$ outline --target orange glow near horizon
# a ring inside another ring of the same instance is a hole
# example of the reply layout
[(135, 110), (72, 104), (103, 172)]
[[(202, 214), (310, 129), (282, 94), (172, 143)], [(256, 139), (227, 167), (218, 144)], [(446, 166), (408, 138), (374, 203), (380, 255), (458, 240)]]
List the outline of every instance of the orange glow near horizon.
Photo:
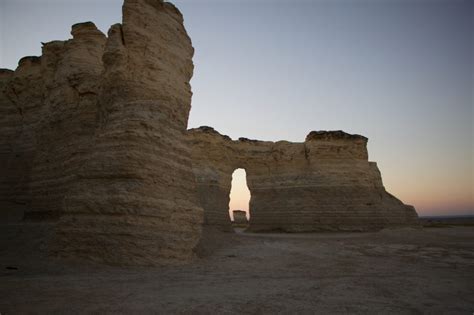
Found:
[[(474, 58), (473, 1), (363, 1), (348, 0), (332, 1), (252, 1), (250, 14), (245, 1), (205, 1), (175, 0), (185, 19), (186, 29), (194, 47), (192, 86), (192, 104), (189, 114), (188, 129), (206, 125), (234, 139), (241, 137), (270, 141), (302, 142), (311, 130), (342, 130), (368, 137), (369, 160), (378, 164), (386, 191), (406, 204), (413, 205), (420, 216), (449, 215), (474, 215)], [(70, 39), (71, 22), (92, 21), (105, 35), (110, 26), (122, 20), (121, 0), (94, 1), (86, 0), (70, 1), (0, 0), (0, 68), (16, 69), (21, 56), (42, 55), (41, 42)], [(250, 193), (246, 187), (245, 170), (237, 170), (234, 175), (229, 210), (241, 209), (248, 212)]]
[[(465, 171), (466, 166), (471, 164), (471, 160), (463, 161), (458, 160), (457, 163), (446, 164), (444, 168), (437, 167), (428, 161), (420, 167), (414, 163), (405, 167), (405, 172), (401, 173), (400, 170), (396, 169), (396, 165), (387, 167), (379, 166), (381, 172), (384, 185), (387, 191), (392, 194), (406, 204), (413, 205), (417, 211), (418, 215), (423, 216), (450, 215), (474, 215), (474, 190), (473, 183), (474, 173)], [(407, 181), (408, 174), (417, 174), (416, 178), (410, 181)]]
[[(431, 182), (420, 178), (416, 184), (409, 185), (401, 180), (397, 180), (402, 177), (389, 173), (389, 180), (384, 182), (387, 191), (392, 194), (406, 204), (414, 206), (419, 216), (456, 215), (474, 215), (473, 189), (471, 183), (459, 181), (441, 188), (436, 182)], [(250, 192), (247, 186), (246, 173), (244, 169), (238, 169), (234, 171), (232, 178), (232, 186), (230, 195), (229, 214), (232, 219), (232, 210), (243, 210), (247, 212), (247, 216), (249, 216), (249, 208)], [(424, 191), (420, 191), (414, 186), (418, 186), (423, 183)], [(449, 180), (445, 180), (445, 182), (454, 182)], [(382, 178), (384, 176), (382, 171)]]
[(229, 212), (230, 217), (233, 219), (232, 210), (242, 210), (247, 212), (247, 217), (249, 220), (249, 210), (250, 192), (247, 185), (246, 177), (246, 173), (244, 169), (236, 169), (232, 176), (232, 183), (230, 195)]

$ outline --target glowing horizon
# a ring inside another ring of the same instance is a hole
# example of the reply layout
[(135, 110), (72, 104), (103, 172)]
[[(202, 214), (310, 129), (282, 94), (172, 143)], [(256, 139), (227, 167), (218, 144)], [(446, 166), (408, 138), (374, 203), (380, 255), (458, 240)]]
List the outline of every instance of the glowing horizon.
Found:
[[(447, 198), (442, 195), (442, 199), (427, 195), (424, 194), (415, 196), (411, 191), (403, 191), (405, 198), (401, 199), (399, 194), (394, 197), (400, 198), (405, 204), (414, 205), (419, 216), (467, 215), (473, 215), (471, 203), (462, 201), (470, 198), (469, 194), (463, 196), (462, 194), (466, 194), (466, 191), (460, 191), (456, 194)], [(230, 214), (234, 210), (242, 210), (249, 213), (249, 206), (250, 192), (247, 185), (246, 178), (246, 173), (244, 169), (238, 169), (233, 173), (232, 186), (230, 195), (229, 212)], [(415, 203), (410, 203), (411, 198), (417, 202)], [(446, 209), (453, 209), (456, 211), (446, 211)], [(387, 191), (393, 194), (390, 190), (386, 187)]]
[[(473, 132), (474, 46), (474, 2), (461, 0), (419, 1), (322, 0), (306, 1), (247, 1), (175, 0), (174, 2), (184, 15), (185, 25), (195, 48), (195, 72), (192, 80), (193, 98), (188, 128), (207, 125), (235, 139), (239, 137), (273, 141), (282, 140), (301, 142), (311, 130), (342, 130), (368, 137), (369, 160), (377, 162), (386, 190), (404, 202), (415, 207), (419, 215), (449, 215), (474, 214), (474, 136)], [(3, 0), (0, 4), (0, 67), (15, 68), (19, 59), (26, 55), (41, 55), (41, 42), (68, 39), (71, 25), (77, 22), (92, 21), (106, 34), (110, 25), (121, 21), (121, 0), (94, 1), (90, 0)], [(236, 192), (235, 207), (245, 209), (245, 194)], [(236, 175), (235, 183), (244, 183), (242, 175)]]
[(232, 183), (230, 195), (229, 210), (229, 214), (232, 219), (233, 217), (232, 210), (242, 210), (247, 212), (247, 217), (249, 220), (249, 210), (250, 192), (247, 185), (246, 177), (246, 173), (245, 169), (239, 168), (234, 171), (232, 175)]

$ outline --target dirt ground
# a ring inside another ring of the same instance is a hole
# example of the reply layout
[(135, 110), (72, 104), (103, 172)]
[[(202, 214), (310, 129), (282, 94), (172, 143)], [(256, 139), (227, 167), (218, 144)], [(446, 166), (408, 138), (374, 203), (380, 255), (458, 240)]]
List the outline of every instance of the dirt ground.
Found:
[(387, 313), (400, 314), (474, 314), (474, 227), (457, 227), (386, 230), (375, 233), (256, 234), (207, 232), (198, 250), (199, 256), (193, 264), (176, 267), (130, 268), (74, 263), (49, 259), (41, 256), (42, 248), (51, 228), (47, 223), (2, 223), (0, 227), (0, 311), (1, 315), (27, 313), (144, 313), (225, 314), (230, 313), (263, 314), (285, 313), (314, 314), (354, 313), (363, 314)]

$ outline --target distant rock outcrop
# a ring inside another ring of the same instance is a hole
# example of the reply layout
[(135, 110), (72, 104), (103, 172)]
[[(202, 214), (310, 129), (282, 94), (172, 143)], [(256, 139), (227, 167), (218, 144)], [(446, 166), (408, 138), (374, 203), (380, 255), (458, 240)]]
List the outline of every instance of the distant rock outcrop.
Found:
[(48, 249), (62, 256), (81, 257), (116, 264), (150, 264), (186, 261), (193, 257), (193, 249), (200, 238), (202, 211), (197, 198), (190, 158), (190, 151), (186, 141), (186, 129), (192, 95), (189, 82), (193, 73), (192, 57), (194, 52), (191, 42), (184, 28), (182, 15), (172, 4), (157, 0), (125, 0), (123, 7), (123, 22), (112, 26), (107, 37), (90, 22), (75, 24), (72, 28), (73, 39), (65, 41), (55, 41), (44, 44), (42, 57), (24, 57), (15, 72), (4, 70), (0, 71), (0, 106), (2, 123), (0, 127), (0, 164), (1, 170), (0, 199), (6, 202), (24, 203), (27, 210), (26, 218), (59, 218), (55, 237)]
[(248, 222), (246, 214), (246, 212), (242, 210), (234, 210), (232, 211), (233, 217), (233, 223), (241, 225), (242, 224), (247, 224)]
[(336, 230), (359, 231), (377, 230), (385, 227), (417, 225), (417, 215), (413, 207), (405, 205), (399, 200), (385, 191), (376, 163), (368, 161), (367, 138), (359, 135), (351, 135), (341, 131), (314, 131), (309, 133), (304, 143), (291, 143), (286, 141), (272, 142), (252, 140), (241, 138), (236, 142), (209, 127), (189, 129), (189, 136), (192, 146), (193, 168), (198, 185), (198, 189), (205, 215), (205, 224), (219, 226), (224, 230), (228, 229), (229, 223), (227, 212), (233, 170), (244, 167), (247, 174), (247, 184), (251, 193), (250, 206), (250, 229), (256, 231), (268, 230), (301, 231), (329, 231)]

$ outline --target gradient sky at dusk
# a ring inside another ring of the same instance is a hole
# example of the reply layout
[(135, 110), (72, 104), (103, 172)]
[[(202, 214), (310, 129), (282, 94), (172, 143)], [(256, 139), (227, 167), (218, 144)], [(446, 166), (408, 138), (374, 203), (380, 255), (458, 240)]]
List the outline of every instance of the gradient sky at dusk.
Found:
[[(448, 0), (387, 0), (283, 1), (177, 0), (173, 1), (184, 15), (186, 27), (195, 47), (195, 73), (191, 83), (194, 93), (189, 127), (208, 125), (233, 138), (243, 137), (265, 140), (285, 140), (302, 142), (310, 130), (342, 130), (367, 136), (370, 160), (378, 162), (386, 189), (406, 203), (414, 205), (420, 215), (453, 214), (474, 214), (473, 110), (474, 68), (474, 1)], [(121, 21), (121, 0), (0, 0), (0, 67), (15, 69), (18, 59), (26, 55), (40, 55), (40, 42), (70, 38), (70, 27), (73, 23), (91, 20), (104, 32), (113, 24)], [(247, 208), (244, 189), (234, 192), (232, 209)], [(243, 184), (242, 172), (233, 182)]]

